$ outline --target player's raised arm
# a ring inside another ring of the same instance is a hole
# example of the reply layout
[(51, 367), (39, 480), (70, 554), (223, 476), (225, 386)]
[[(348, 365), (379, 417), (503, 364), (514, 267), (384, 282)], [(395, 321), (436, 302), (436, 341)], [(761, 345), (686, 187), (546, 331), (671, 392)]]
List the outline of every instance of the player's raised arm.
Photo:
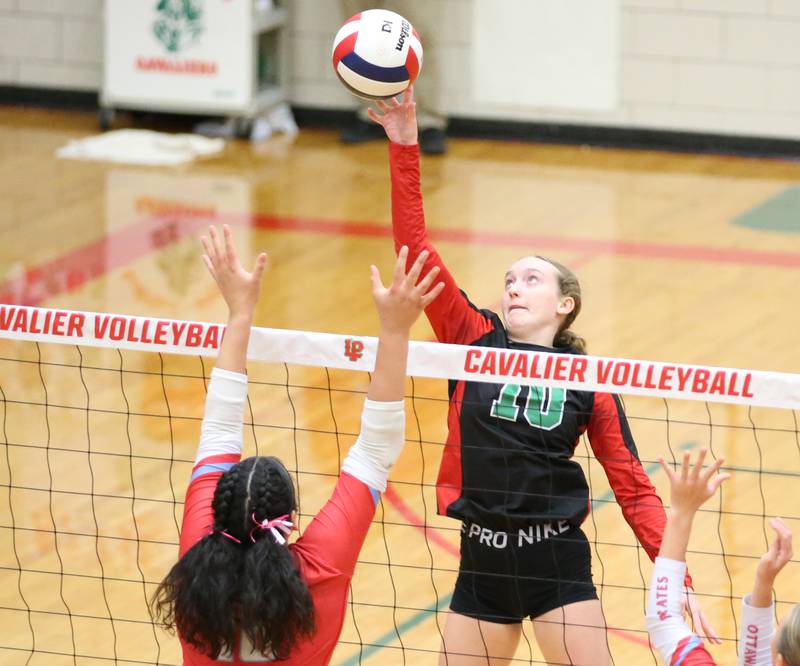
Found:
[(248, 387), (246, 371), (246, 354), (255, 308), (260, 296), (261, 282), (266, 264), (266, 254), (260, 253), (251, 272), (242, 267), (235, 248), (230, 228), (226, 224), (221, 231), (211, 225), (208, 230), (208, 235), (201, 238), (204, 251), (202, 258), (228, 307), (228, 322), (208, 388), (200, 437), (185, 506), (180, 541), (180, 555), (184, 554), (205, 535), (207, 525), (213, 521), (211, 498), (220, 476), (240, 462), (243, 445), (243, 423)]
[[(385, 491), (390, 470), (402, 451), (405, 441), (404, 393), (410, 328), (427, 305), (440, 294), (444, 285), (435, 282), (439, 270), (435, 268), (423, 276), (423, 268), (427, 255), (423, 252), (406, 273), (407, 248), (402, 248), (395, 264), (392, 280), (389, 286), (384, 286), (377, 268), (372, 266), (372, 292), (380, 320), (380, 331), (375, 368), (362, 411), (360, 433), (342, 465), (342, 473), (333, 495), (306, 530), (298, 545), (308, 552), (323, 553), (328, 564), (347, 575), (352, 575), (358, 555), (370, 525), (379, 493)], [(344, 533), (348, 534), (345, 540), (339, 536)]]
[(417, 126), (413, 87), (409, 87), (401, 99), (394, 98), (386, 102), (378, 100), (376, 109), (369, 109), (370, 118), (384, 128), (390, 141), (389, 152), (392, 187), (392, 224), (396, 252), (404, 245), (409, 249), (409, 260), (413, 262), (424, 251), (428, 252), (424, 273), (436, 266), (440, 269), (439, 278), (445, 285), (442, 296), (426, 307), (426, 314), (439, 341), (451, 343), (469, 344), (491, 329), (491, 324), (469, 301), (461, 291), (436, 250), (428, 239), (420, 183), (419, 147), (417, 143)]
[(739, 657), (737, 662), (738, 666), (751, 665), (772, 664), (773, 648), (775, 653), (775, 664), (782, 666), (795, 663), (796, 657), (800, 655), (800, 636), (797, 631), (799, 622), (800, 610), (796, 606), (790, 613), (787, 620), (783, 622), (778, 639), (773, 646), (775, 610), (773, 600), (773, 588), (776, 577), (793, 556), (791, 531), (780, 518), (773, 518), (769, 523), (775, 532), (775, 536), (768, 550), (760, 559), (751, 593), (743, 598), (743, 608), (740, 634)]
[(255, 308), (260, 296), (261, 281), (268, 256), (262, 252), (257, 258), (253, 271), (248, 271), (241, 266), (233, 241), (231, 231), (227, 225), (223, 225), (222, 238), (214, 226), (209, 227), (209, 235), (201, 237), (205, 252), (202, 259), (216, 283), (228, 307), (228, 322), (215, 367), (233, 372), (246, 373), (246, 354)]
[(372, 291), (380, 321), (380, 330), (375, 369), (365, 402), (359, 439), (351, 449), (343, 465), (343, 470), (359, 479), (375, 490), (384, 492), (390, 469), (401, 452), (405, 440), (404, 393), (410, 328), (425, 307), (439, 295), (445, 286), (441, 282), (434, 284), (440, 269), (434, 267), (422, 278), (423, 267), (428, 256), (426, 252), (421, 253), (407, 273), (405, 267), (409, 248), (402, 247), (396, 261), (392, 281), (388, 287), (384, 286), (377, 268), (372, 266)]
[(246, 355), (255, 308), (260, 296), (261, 282), (268, 255), (260, 253), (251, 272), (242, 267), (235, 248), (230, 228), (224, 224), (221, 234), (214, 226), (209, 227), (209, 234), (201, 238), (205, 253), (202, 258), (228, 307), (228, 321), (209, 386), (196, 463), (212, 455), (241, 455), (243, 418), (247, 394)]
[(688, 451), (683, 454), (682, 463), (679, 471), (675, 471), (662, 459), (658, 460), (670, 481), (671, 495), (671, 505), (658, 556), (678, 561), (684, 561), (694, 518), (699, 508), (716, 493), (717, 488), (726, 480), (730, 478), (730, 473), (716, 474), (725, 460), (720, 457), (703, 470), (703, 462), (707, 453), (706, 449), (700, 449), (695, 464), (691, 465), (691, 455)]
[(680, 469), (675, 471), (661, 459), (660, 463), (670, 482), (671, 500), (660, 548), (652, 576), (646, 619), (651, 641), (661, 654), (666, 664), (672, 664), (675, 654), (686, 655), (686, 664), (715, 664), (701, 641), (690, 629), (683, 617), (683, 587), (686, 570), (686, 552), (694, 518), (699, 508), (716, 493), (717, 488), (731, 475), (717, 473), (724, 461), (721, 457), (704, 469), (703, 465), (706, 449), (701, 449), (693, 466), (689, 452), (684, 453)]

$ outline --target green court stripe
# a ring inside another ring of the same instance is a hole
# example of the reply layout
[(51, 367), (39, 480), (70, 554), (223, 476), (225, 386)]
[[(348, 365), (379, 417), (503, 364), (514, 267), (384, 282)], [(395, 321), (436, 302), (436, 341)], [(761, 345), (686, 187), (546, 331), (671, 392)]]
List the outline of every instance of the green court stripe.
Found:
[(342, 663), (340, 666), (356, 666), (369, 657), (385, 647), (390, 647), (392, 642), (424, 621), (432, 614), (441, 610), (450, 603), (453, 594), (448, 594), (439, 599), (437, 603), (422, 610), (398, 626), (396, 630), (391, 630), (376, 639), (375, 643), (367, 645), (357, 653)]
[(734, 225), (761, 230), (788, 233), (800, 233), (800, 187), (794, 186), (782, 191), (746, 212), (740, 215), (733, 220)]

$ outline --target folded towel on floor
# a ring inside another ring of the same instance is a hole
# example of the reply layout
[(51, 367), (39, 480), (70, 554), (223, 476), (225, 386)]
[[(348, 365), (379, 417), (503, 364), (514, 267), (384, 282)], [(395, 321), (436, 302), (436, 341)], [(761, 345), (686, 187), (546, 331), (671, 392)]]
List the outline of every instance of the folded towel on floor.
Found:
[(72, 141), (55, 152), (59, 158), (107, 161), (130, 164), (160, 166), (172, 166), (186, 164), (198, 158), (210, 157), (220, 153), (224, 147), (224, 140), (208, 138), (189, 134), (169, 134), (145, 130), (124, 129)]

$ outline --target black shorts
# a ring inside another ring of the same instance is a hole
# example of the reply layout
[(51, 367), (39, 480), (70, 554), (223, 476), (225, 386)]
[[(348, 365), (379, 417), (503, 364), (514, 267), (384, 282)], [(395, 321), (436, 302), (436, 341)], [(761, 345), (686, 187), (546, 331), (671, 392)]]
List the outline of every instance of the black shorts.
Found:
[(527, 617), (533, 619), (549, 611), (569, 604), (598, 598), (591, 574), (591, 550), (587, 539), (582, 530), (563, 521), (557, 521), (510, 532), (495, 532), (472, 523), (462, 523), (461, 540), (461, 564), (450, 607), (453, 612), (481, 620), (506, 624), (517, 623)]

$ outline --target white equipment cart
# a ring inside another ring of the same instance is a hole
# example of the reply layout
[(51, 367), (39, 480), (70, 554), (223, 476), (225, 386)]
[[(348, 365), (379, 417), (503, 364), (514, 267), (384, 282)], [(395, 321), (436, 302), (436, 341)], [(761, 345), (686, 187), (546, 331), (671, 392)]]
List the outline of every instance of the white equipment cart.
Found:
[(286, 32), (287, 11), (280, 0), (105, 0), (105, 57), (99, 116), (100, 128), (107, 129), (112, 125), (116, 109), (227, 116), (236, 120), (236, 135), (248, 136), (253, 119), (287, 99), (288, 43)]

